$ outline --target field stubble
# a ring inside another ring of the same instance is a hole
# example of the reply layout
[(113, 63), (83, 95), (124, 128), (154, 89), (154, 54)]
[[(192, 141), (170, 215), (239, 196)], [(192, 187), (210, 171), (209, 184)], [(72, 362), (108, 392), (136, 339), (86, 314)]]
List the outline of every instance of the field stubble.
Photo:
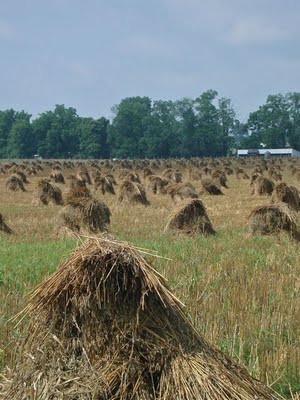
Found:
[[(224, 196), (201, 196), (217, 235), (210, 237), (176, 237), (163, 232), (169, 214), (173, 206), (171, 197), (148, 193), (149, 207), (118, 204), (117, 196), (97, 194), (97, 198), (106, 202), (112, 213), (110, 232), (118, 238), (142, 247), (157, 251), (162, 258), (153, 259), (153, 264), (167, 279), (176, 296), (184, 302), (194, 325), (209, 340), (246, 367), (257, 378), (272, 386), (284, 395), (300, 391), (300, 264), (299, 245), (285, 237), (252, 237), (248, 234), (247, 219), (253, 207), (269, 203), (269, 198), (250, 196), (249, 181), (238, 180), (233, 176), (228, 177), (228, 189), (224, 189)], [(37, 180), (44, 175), (40, 173), (38, 177), (31, 177), (26, 193), (11, 193), (5, 187), (5, 176), (0, 176), (0, 199), (1, 211), (15, 234), (5, 237), (0, 235), (0, 368), (11, 366), (15, 359), (18, 340), (26, 330), (26, 320), (15, 328), (13, 323), (7, 321), (23, 308), (27, 294), (39, 283), (53, 272), (61, 258), (67, 256), (77, 243), (75, 239), (57, 237), (54, 233), (54, 219), (60, 206), (33, 206), (32, 202)], [(298, 183), (288, 174), (284, 180), (298, 187)], [(192, 181), (194, 186), (199, 190), (199, 182)], [(65, 193), (67, 185), (58, 185)]]

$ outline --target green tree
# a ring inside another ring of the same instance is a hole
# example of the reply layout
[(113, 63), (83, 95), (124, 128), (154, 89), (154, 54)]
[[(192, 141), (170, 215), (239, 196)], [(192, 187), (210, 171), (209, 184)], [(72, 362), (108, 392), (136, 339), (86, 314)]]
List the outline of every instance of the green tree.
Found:
[(6, 152), (8, 157), (13, 158), (33, 158), (35, 151), (35, 144), (33, 134), (32, 127), (29, 121), (20, 119), (15, 122), (12, 127), (9, 133), (7, 140), (7, 148)]
[(53, 113), (52, 111), (48, 111), (39, 115), (39, 117), (32, 121), (33, 137), (34, 135), (37, 150), (36, 153), (43, 157), (50, 156), (51, 158), (51, 154), (48, 153), (48, 148), (49, 146), (47, 136), (49, 131), (50, 131), (53, 119)]
[(176, 119), (180, 122), (178, 132), (178, 140), (180, 141), (180, 145), (178, 151), (178, 155), (184, 157), (189, 157), (196, 156), (201, 153), (203, 146), (203, 142), (201, 137), (198, 133), (197, 117), (194, 108), (194, 101), (188, 98), (184, 98), (177, 101), (176, 104)]
[(31, 115), (23, 111), (19, 112), (16, 111), (12, 109), (11, 109), (4, 111), (0, 111), (0, 158), (3, 158), (8, 157), (7, 148), (7, 143), (9, 136), (11, 130), (16, 121), (24, 121), (29, 122), (31, 117)]
[(213, 103), (218, 95), (218, 92), (214, 90), (208, 90), (195, 99), (195, 108), (197, 112), (197, 131), (198, 141), (201, 145), (201, 149), (199, 149), (200, 154), (197, 155), (201, 156), (218, 156), (222, 155), (222, 145), (220, 132), (219, 125), (219, 115), (217, 107)]
[(78, 154), (80, 158), (109, 158), (109, 147), (107, 141), (108, 128), (109, 124), (109, 120), (103, 117), (96, 120), (92, 118), (80, 118), (80, 121), (77, 126), (77, 136), (79, 140), (79, 154)]
[(248, 120), (247, 124), (251, 134), (248, 139), (249, 143), (256, 147), (260, 147), (260, 144), (263, 143), (265, 147), (272, 148), (281, 148), (286, 146), (288, 142), (288, 138), (291, 134), (291, 124), (288, 107), (288, 104), (285, 97), (280, 94), (268, 96), (266, 104), (260, 106), (258, 110), (250, 114)]
[(122, 100), (121, 103), (113, 108), (115, 115), (109, 128), (108, 136), (108, 140), (112, 150), (112, 156), (122, 158), (135, 158), (133, 157), (142, 158), (145, 154), (145, 141), (143, 137), (148, 126), (149, 122), (149, 118), (151, 115), (151, 100), (147, 97), (130, 97)]
[(229, 154), (230, 149), (234, 146), (234, 137), (233, 133), (236, 119), (236, 115), (234, 110), (230, 99), (222, 98), (218, 100), (219, 127), (220, 133), (220, 137), (221, 155), (225, 156)]
[(293, 93), (288, 93), (286, 96), (287, 105), (289, 114), (290, 122), (291, 124), (290, 129), (288, 133), (288, 139), (289, 145), (298, 150), (300, 150), (300, 93), (295, 92)]
[(157, 126), (156, 135), (148, 139), (154, 141), (156, 150), (152, 155), (152, 157), (159, 157), (163, 158), (172, 157), (178, 156), (178, 149), (180, 142), (178, 137), (179, 127), (179, 123), (176, 119), (176, 109), (175, 104), (171, 101), (167, 101), (159, 100), (153, 102), (152, 113), (153, 117), (158, 121)]
[(243, 147), (245, 143), (245, 140), (247, 140), (249, 136), (247, 124), (243, 123), (242, 123), (237, 119), (235, 119), (233, 127), (232, 133), (234, 140), (234, 145), (236, 149)]
[(56, 105), (54, 110), (43, 113), (33, 122), (34, 133), (37, 143), (37, 150), (42, 157), (53, 158), (67, 158), (72, 157), (79, 152), (79, 141), (76, 132), (77, 125), (79, 122), (79, 118), (77, 114), (76, 109), (71, 107), (67, 108), (63, 105)]
[(10, 131), (15, 120), (15, 116), (16, 112), (12, 109), (4, 111), (0, 111), (0, 158), (6, 158), (7, 156), (7, 139)]

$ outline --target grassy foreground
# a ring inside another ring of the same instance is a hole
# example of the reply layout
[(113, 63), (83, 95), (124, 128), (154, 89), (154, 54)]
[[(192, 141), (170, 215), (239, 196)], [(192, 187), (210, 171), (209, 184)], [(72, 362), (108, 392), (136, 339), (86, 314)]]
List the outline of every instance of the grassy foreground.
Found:
[[(237, 181), (235, 177), (229, 177), (228, 188), (223, 196), (202, 196), (203, 200), (214, 227), (218, 233), (215, 237), (201, 238), (174, 237), (163, 232), (172, 204), (170, 197), (149, 195), (151, 206), (120, 206), (114, 195), (97, 196), (108, 204), (112, 212), (111, 233), (118, 238), (147, 249), (156, 250), (162, 258), (150, 257), (154, 266), (166, 277), (174, 293), (184, 303), (194, 325), (209, 340), (247, 367), (249, 372), (287, 397), (300, 390), (300, 262), (299, 245), (284, 236), (278, 238), (266, 237), (250, 237), (246, 225), (250, 210), (257, 205), (268, 203), (269, 199), (250, 197), (249, 182)], [(60, 207), (36, 207), (31, 204), (37, 178), (31, 178), (28, 192), (15, 195), (4, 190), (4, 178), (0, 177), (0, 210), (5, 216), (7, 222), (16, 234), (9, 237), (0, 236), (0, 370), (14, 363), (18, 340), (26, 334), (26, 320), (16, 327), (14, 323), (8, 321), (24, 307), (27, 294), (39, 283), (53, 272), (62, 258), (66, 257), (79, 244), (73, 239), (54, 236), (54, 219)]]

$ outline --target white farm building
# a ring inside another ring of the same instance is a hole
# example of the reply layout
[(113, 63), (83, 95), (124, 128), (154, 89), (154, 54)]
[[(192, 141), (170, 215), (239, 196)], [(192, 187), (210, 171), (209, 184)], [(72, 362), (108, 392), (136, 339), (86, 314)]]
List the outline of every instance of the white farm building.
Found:
[(270, 157), (275, 156), (279, 157), (283, 156), (288, 157), (300, 157), (300, 152), (291, 148), (273, 149), (268, 149), (262, 148), (264, 149), (243, 149), (237, 150), (237, 157)]

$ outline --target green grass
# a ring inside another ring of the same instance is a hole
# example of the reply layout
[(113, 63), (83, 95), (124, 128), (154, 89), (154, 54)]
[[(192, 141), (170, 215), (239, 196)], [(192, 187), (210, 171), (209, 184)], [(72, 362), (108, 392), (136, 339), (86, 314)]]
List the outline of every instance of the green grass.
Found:
[[(115, 237), (145, 249), (154, 250), (160, 257), (146, 256), (158, 271), (166, 277), (168, 284), (174, 293), (184, 304), (193, 324), (205, 337), (244, 366), (257, 378), (270, 385), (288, 398), (291, 389), (295, 393), (300, 390), (300, 260), (299, 245), (285, 237), (249, 237), (246, 218), (254, 207), (269, 202), (269, 198), (256, 198), (249, 195), (249, 183), (230, 177), (229, 188), (224, 196), (208, 196), (203, 199), (214, 227), (218, 234), (209, 238), (174, 236), (162, 233), (172, 205), (171, 200), (165, 196), (149, 196), (151, 203), (150, 207), (121, 206), (113, 195), (102, 198), (109, 206), (112, 212), (111, 231)], [(31, 193), (8, 196), (0, 192), (1, 210), (15, 234), (5, 238), (0, 235), (0, 368), (14, 365), (17, 344), (26, 334), (27, 321), (17, 327), (7, 321), (23, 309), (27, 297), (33, 288), (54, 271), (62, 258), (67, 257), (76, 246), (76, 240), (54, 237), (54, 223), (59, 207), (35, 207), (31, 205), (33, 188)]]
[(67, 256), (76, 245), (76, 241), (70, 240), (53, 241), (37, 243), (10, 243), (0, 240), (0, 247), (1, 258), (0, 263), (0, 285), (10, 291), (15, 291), (21, 294), (26, 294), (34, 286), (41, 282), (42, 279), (52, 273), (56, 268), (63, 255)]
[(75, 240), (65, 240), (34, 243), (15, 243), (0, 239), (0, 252), (1, 256), (0, 263), (0, 370), (7, 365), (11, 365), (14, 361), (16, 353), (16, 347), (20, 339), (26, 331), (26, 321), (17, 327), (10, 320), (24, 307), (27, 295), (31, 292), (33, 288), (54, 271), (61, 260), (63, 256), (67, 256), (73, 250), (76, 245)]
[[(286, 238), (282, 237), (279, 242), (267, 237), (263, 238), (249, 237), (241, 229), (226, 235), (204, 238), (175, 237), (168, 235), (155, 236), (152, 240), (135, 237), (131, 238), (131, 243), (142, 248), (156, 251), (161, 258), (146, 256), (155, 267), (167, 277), (169, 286), (185, 304), (193, 322), (202, 333), (222, 349), (247, 367), (250, 372), (262, 380), (266, 371), (259, 365), (264, 354), (276, 356), (277, 348), (298, 346), (299, 340), (295, 333), (277, 329), (277, 317), (273, 318), (281, 302), (293, 301), (293, 294), (289, 291), (281, 291), (279, 296), (272, 290), (273, 280), (282, 277), (287, 280), (294, 275), (294, 266), (299, 258), (298, 248)], [(6, 322), (23, 307), (25, 296), (38, 284), (55, 270), (60, 261), (76, 247), (76, 240), (61, 239), (57, 241), (43, 241), (35, 243), (0, 241), (0, 292), (2, 296), (0, 330), (6, 330), (3, 341), (10, 336), (10, 342), (16, 342), (23, 333), (21, 328), (15, 331), (11, 323), (7, 331)], [(285, 364), (285, 371), (280, 373), (280, 380), (273, 385), (281, 394), (288, 395), (290, 385), (295, 391), (300, 387), (299, 368), (287, 360)], [(2, 352), (1, 363), (3, 367), (13, 361), (15, 355), (6, 347)], [(265, 287), (260, 290), (258, 283), (269, 276), (270, 280), (261, 282)], [(251, 298), (245, 299), (244, 291), (251, 294)], [(246, 326), (242, 326), (244, 318), (249, 321)], [(265, 329), (261, 328), (262, 319), (266, 325)], [(257, 335), (259, 335), (259, 349), (257, 345)], [(286, 248), (285, 254), (281, 248)]]

